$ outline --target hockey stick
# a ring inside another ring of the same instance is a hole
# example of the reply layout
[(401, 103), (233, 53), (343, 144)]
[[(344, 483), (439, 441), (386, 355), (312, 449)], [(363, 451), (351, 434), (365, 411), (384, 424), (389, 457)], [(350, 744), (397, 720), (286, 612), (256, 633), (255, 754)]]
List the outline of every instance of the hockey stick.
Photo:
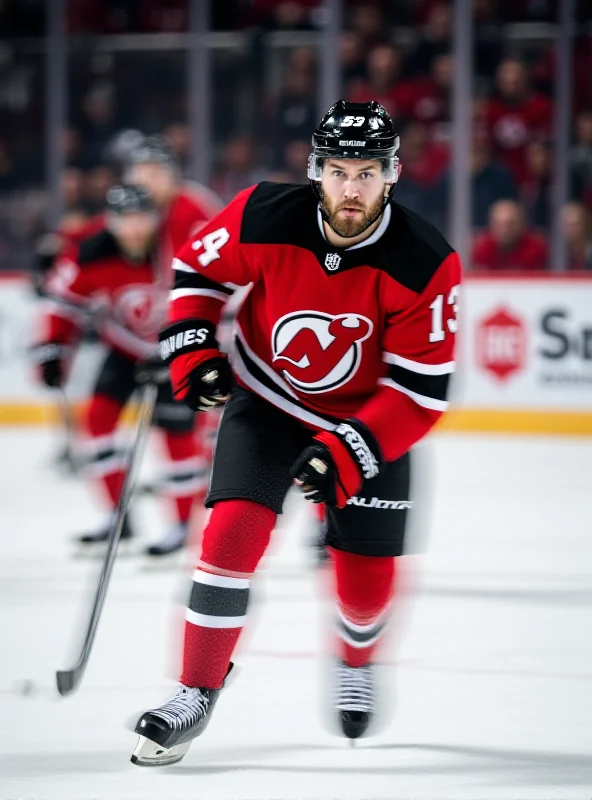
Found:
[(79, 470), (79, 464), (77, 459), (74, 454), (74, 449), (73, 444), (75, 436), (75, 425), (72, 410), (63, 387), (59, 387), (59, 406), (61, 419), (66, 438), (65, 446), (63, 451), (58, 458), (58, 463), (66, 465), (69, 472), (76, 474)]
[(140, 409), (140, 417), (131, 449), (122, 488), (108, 542), (92, 608), (76, 664), (70, 670), (61, 670), (56, 673), (57, 688), (60, 695), (67, 696), (79, 687), (90, 656), (113, 568), (126, 512), (132, 495), (134, 483), (141, 459), (155, 404), (157, 393), (157, 385), (150, 383), (145, 387)]

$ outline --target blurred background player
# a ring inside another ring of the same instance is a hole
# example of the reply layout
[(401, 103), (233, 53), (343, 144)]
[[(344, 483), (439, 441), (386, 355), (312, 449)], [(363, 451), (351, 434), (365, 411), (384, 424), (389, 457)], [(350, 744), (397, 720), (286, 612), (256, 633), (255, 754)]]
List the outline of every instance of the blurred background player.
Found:
[[(163, 431), (168, 458), (167, 472), (161, 491), (173, 501), (175, 524), (160, 544), (149, 547), (147, 553), (152, 556), (166, 555), (182, 547), (187, 538), (190, 509), (202, 483), (203, 466), (196, 441), (193, 412), (173, 401), (168, 375), (157, 362), (152, 362), (156, 349), (156, 335), (162, 324), (168, 287), (166, 277), (159, 273), (159, 262), (156, 254), (160, 219), (151, 197), (142, 186), (125, 185), (112, 187), (108, 194), (104, 229), (75, 245), (59, 257), (47, 283), (47, 291), (54, 300), (44, 321), (45, 330), (36, 349), (41, 379), (48, 387), (63, 387), (72, 351), (88, 318), (108, 350), (82, 423), (86, 439), (84, 449), (88, 474), (99, 481), (110, 510), (109, 517), (99, 531), (79, 536), (80, 547), (87, 552), (98, 545), (102, 547), (107, 539), (112, 515), (120, 494), (126, 460), (116, 441), (116, 429), (125, 405), (142, 381), (155, 380), (160, 388), (152, 424)], [(125, 520), (122, 535), (124, 543), (133, 537), (129, 516)]]
[[(200, 183), (183, 181), (177, 158), (166, 138), (157, 134), (140, 138), (123, 156), (123, 176), (126, 183), (144, 186), (160, 214), (158, 237), (158, 255), (161, 268), (168, 269), (174, 253), (182, 244), (221, 209), (222, 203), (215, 193)], [(64, 214), (56, 231), (41, 238), (38, 244), (36, 256), (32, 266), (33, 278), (35, 285), (42, 285), (44, 276), (51, 268), (58, 254), (69, 244), (78, 242), (102, 229), (105, 224), (105, 211), (101, 210), (91, 216), (82, 208), (75, 208)]]
[[(153, 256), (158, 280), (165, 292), (172, 280), (171, 263), (173, 254), (221, 208), (221, 202), (214, 192), (199, 183), (183, 181), (177, 158), (165, 137), (155, 135), (141, 138), (124, 157), (124, 172), (127, 184), (144, 186), (158, 214), (158, 228), (156, 232)], [(33, 265), (32, 278), (37, 294), (44, 296), (48, 293), (47, 280), (59, 256), (69, 248), (103, 230), (106, 225), (106, 212), (102, 211), (91, 217), (79, 210), (65, 214), (57, 231), (41, 238)], [(218, 414), (195, 416), (196, 441), (202, 466), (200, 497), (204, 495), (218, 420)], [(152, 555), (168, 554), (180, 548), (183, 529), (179, 528), (171, 531), (160, 544), (153, 545), (148, 552)], [(77, 465), (68, 441), (56, 460), (72, 468)], [(88, 319), (85, 328), (87, 337), (93, 338), (92, 321)], [(233, 317), (230, 313), (226, 318), (230, 326)]]

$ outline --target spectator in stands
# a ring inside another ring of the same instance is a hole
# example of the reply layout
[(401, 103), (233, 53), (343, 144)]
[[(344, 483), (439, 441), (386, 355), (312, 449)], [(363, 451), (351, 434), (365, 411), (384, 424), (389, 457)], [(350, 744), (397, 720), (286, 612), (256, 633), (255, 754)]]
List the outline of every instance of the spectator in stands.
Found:
[(61, 172), (60, 179), (60, 189), (65, 209), (71, 209), (83, 206), (83, 199), (84, 185), (83, 174), (80, 169), (73, 167), (67, 167)]
[(364, 3), (356, 6), (353, 11), (352, 20), (352, 26), (354, 30), (360, 37), (363, 52), (367, 52), (376, 45), (383, 43), (387, 40), (388, 28), (382, 11), (378, 4), (374, 3)]
[(311, 149), (310, 139), (305, 140), (297, 140), (289, 142), (284, 149), (283, 162), (283, 171), (288, 182), (299, 183), (308, 183), (307, 173), (308, 161)]
[(590, 213), (582, 204), (571, 202), (565, 205), (562, 210), (562, 231), (568, 246), (568, 270), (592, 270), (592, 217)]
[(491, 99), (485, 106), (485, 121), (492, 134), (496, 155), (504, 162), (519, 185), (524, 179), (526, 168), (526, 143), (536, 138), (549, 138), (552, 121), (552, 105), (549, 98), (531, 91), (526, 66), (517, 58), (507, 58), (500, 63), (496, 75), (497, 96)]
[(315, 79), (316, 69), (316, 54), (314, 49), (309, 47), (294, 47), (289, 50), (288, 57), (285, 70), (286, 74), (294, 72), (304, 73), (311, 79)]
[(190, 130), (188, 125), (182, 122), (175, 122), (168, 125), (164, 131), (164, 135), (171, 147), (174, 153), (178, 163), (183, 171), (186, 169), (189, 163), (191, 144)]
[[(474, 229), (482, 229), (487, 226), (490, 208), (497, 201), (505, 199), (517, 199), (517, 190), (510, 173), (504, 166), (493, 159), (489, 134), (483, 125), (476, 125), (473, 132), (471, 156), (471, 198), (472, 202), (471, 225)], [(452, 174), (449, 168), (440, 180), (433, 193), (434, 209), (434, 221), (444, 231), (448, 223)]]
[(80, 166), (82, 149), (82, 141), (80, 132), (76, 127), (69, 125), (62, 132), (62, 145), (65, 163), (74, 166)]
[(0, 139), (0, 191), (9, 191), (17, 187), (17, 183), (13, 160), (9, 151), (8, 142), (4, 139)]
[(316, 88), (313, 74), (305, 70), (295, 71), (291, 70), (286, 73), (283, 91), (277, 103), (272, 124), (273, 136), (274, 161), (276, 166), (280, 166), (281, 156), (287, 143), (294, 140), (307, 139), (317, 123)]
[(429, 138), (428, 131), (424, 124), (417, 122), (411, 122), (406, 126), (401, 135), (400, 157), (403, 168), (395, 190), (397, 201), (407, 206), (431, 219), (433, 215), (433, 201), (432, 194), (448, 165), (449, 159), (449, 151), (448, 147)]
[(83, 100), (82, 116), (79, 125), (83, 143), (81, 159), (85, 168), (90, 169), (98, 166), (102, 163), (107, 146), (110, 140), (115, 134), (118, 128), (115, 104), (115, 89), (113, 83), (106, 81), (97, 81), (90, 87)]
[(489, 230), (479, 235), (474, 244), (472, 255), (473, 268), (500, 271), (524, 271), (545, 270), (548, 265), (548, 253), (545, 239), (534, 231), (527, 229), (524, 211), (517, 202), (510, 200), (500, 200), (491, 207), (489, 218)]
[(528, 224), (543, 230), (547, 230), (551, 222), (552, 210), (552, 152), (550, 147), (546, 142), (534, 141), (528, 144), (526, 148), (526, 165), (524, 178), (519, 188), (519, 197), (524, 208)]
[(364, 80), (366, 75), (366, 70), (365, 59), (362, 47), (361, 39), (358, 33), (354, 31), (345, 31), (341, 33), (339, 45), (340, 50), (341, 80), (346, 87), (353, 82), (360, 82)]
[(401, 72), (402, 58), (399, 50), (393, 46), (382, 44), (374, 47), (369, 53), (367, 59), (367, 80), (354, 83), (348, 91), (348, 99), (354, 102), (368, 102), (373, 99), (381, 103), (392, 117), (399, 119), (406, 115), (403, 111), (403, 103), (409, 106), (407, 83), (400, 83), (399, 80)]
[(251, 13), (258, 23), (270, 29), (291, 30), (309, 30), (314, 26), (315, 16), (315, 9), (319, 4), (319, 0), (251, 0)]
[(91, 215), (99, 212), (103, 210), (105, 206), (105, 199), (108, 190), (115, 180), (115, 174), (107, 165), (100, 165), (84, 174), (84, 205)]
[(492, 78), (502, 55), (502, 44), (503, 30), (500, 20), (496, 0), (473, 0), (473, 33), (474, 37), (473, 56), (474, 71), (476, 79), (480, 85), (479, 90), (487, 90), (491, 88)]
[(223, 148), (221, 168), (216, 172), (211, 182), (211, 187), (225, 203), (233, 199), (239, 191), (264, 179), (264, 172), (256, 166), (255, 150), (251, 139), (245, 135), (236, 135)]
[(436, 2), (428, 9), (426, 21), (422, 34), (416, 46), (409, 59), (408, 68), (411, 74), (425, 74), (430, 73), (433, 59), (437, 56), (450, 51), (452, 47), (452, 17), (450, 4), (446, 2)]
[(586, 201), (592, 193), (592, 109), (580, 113), (577, 118), (575, 128), (576, 139), (570, 154), (571, 182), (571, 197), (576, 200)]
[[(574, 38), (572, 42), (573, 50), (571, 87), (572, 85), (572, 104), (576, 113), (590, 109), (592, 105), (592, 82), (589, 78), (592, 74), (592, 37), (582, 25), (582, 33)], [(541, 91), (551, 94), (555, 86), (557, 59), (557, 48), (554, 41), (543, 56), (533, 67), (533, 78)], [(583, 12), (587, 9), (588, 21), (590, 17), (590, 5), (588, 0), (582, 0), (580, 5)]]
[(445, 141), (449, 140), (451, 94), (453, 79), (453, 60), (451, 55), (445, 52), (434, 56), (431, 63), (430, 74), (422, 76), (399, 85), (396, 89), (400, 115), (404, 118), (419, 121), (427, 126), (430, 134), (433, 138)]

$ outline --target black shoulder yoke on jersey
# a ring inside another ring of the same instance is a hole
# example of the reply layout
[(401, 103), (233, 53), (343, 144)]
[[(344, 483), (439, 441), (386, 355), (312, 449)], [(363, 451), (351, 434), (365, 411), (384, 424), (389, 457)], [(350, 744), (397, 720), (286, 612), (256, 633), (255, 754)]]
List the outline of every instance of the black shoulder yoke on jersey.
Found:
[[(418, 294), (423, 291), (442, 262), (454, 250), (435, 227), (413, 211), (391, 201), (391, 220), (387, 229), (376, 243), (353, 250), (336, 248), (326, 241), (319, 228), (317, 211), (319, 203), (308, 185), (264, 183), (258, 185), (248, 199), (243, 214), (240, 238), (242, 243), (259, 244), (292, 245), (312, 252), (329, 277), (359, 266), (367, 266), (384, 271), (401, 284)], [(337, 251), (341, 257), (340, 271), (329, 271), (325, 266), (326, 256)]]
[(116, 240), (112, 233), (106, 228), (87, 238), (82, 240), (79, 246), (78, 257), (78, 264), (81, 266), (87, 266), (95, 262), (118, 257), (122, 254)]

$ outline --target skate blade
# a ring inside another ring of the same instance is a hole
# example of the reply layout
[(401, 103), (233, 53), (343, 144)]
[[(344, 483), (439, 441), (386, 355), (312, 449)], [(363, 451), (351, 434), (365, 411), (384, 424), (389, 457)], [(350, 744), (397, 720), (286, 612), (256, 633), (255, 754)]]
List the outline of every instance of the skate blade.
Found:
[(157, 767), (170, 765), (179, 762), (185, 755), (190, 747), (191, 741), (186, 742), (170, 748), (165, 748), (150, 740), (140, 735), (138, 741), (130, 760), (132, 764), (139, 766)]
[(187, 555), (184, 549), (170, 553), (159, 555), (149, 555), (144, 552), (141, 561), (139, 565), (139, 569), (144, 572), (153, 572), (177, 570), (184, 566), (187, 561)]
[[(106, 550), (106, 543), (102, 542), (98, 543), (90, 543), (74, 542), (72, 552), (72, 558), (78, 560), (98, 560), (104, 558)], [(130, 558), (139, 554), (138, 544), (128, 540), (124, 540), (119, 542), (117, 553), (117, 558)]]

